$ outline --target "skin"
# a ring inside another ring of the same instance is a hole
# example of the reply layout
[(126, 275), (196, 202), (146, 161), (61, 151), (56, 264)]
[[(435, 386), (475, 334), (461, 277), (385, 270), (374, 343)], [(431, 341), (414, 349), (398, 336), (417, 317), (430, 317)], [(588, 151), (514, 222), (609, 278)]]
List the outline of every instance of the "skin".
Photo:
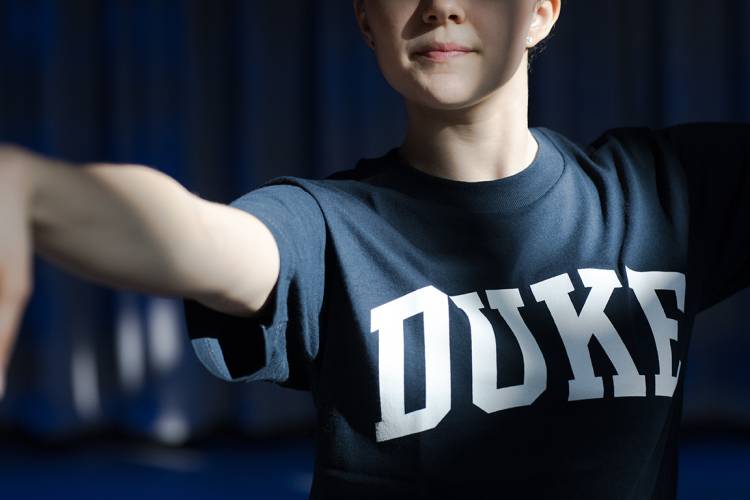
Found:
[[(528, 128), (528, 50), (548, 35), (559, 16), (562, 0), (353, 0), (356, 19), (364, 39), (374, 52), (383, 77), (403, 97), (407, 114), (407, 131), (398, 152), (410, 165), (431, 175), (466, 182), (494, 180), (513, 175), (525, 169), (534, 159), (539, 147)], [(435, 41), (460, 43), (476, 51), (444, 62), (433, 62), (413, 54), (416, 48)]]

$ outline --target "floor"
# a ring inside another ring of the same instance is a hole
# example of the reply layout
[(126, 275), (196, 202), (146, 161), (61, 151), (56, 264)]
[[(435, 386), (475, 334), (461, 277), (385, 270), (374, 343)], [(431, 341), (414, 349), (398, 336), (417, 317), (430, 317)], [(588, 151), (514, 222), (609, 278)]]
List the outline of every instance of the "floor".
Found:
[[(51, 498), (152, 500), (179, 496), (180, 500), (215, 498), (242, 498), (290, 500), (307, 498), (311, 480), (312, 452), (309, 439), (302, 437), (250, 442), (241, 438), (227, 436), (185, 448), (170, 448), (135, 442), (132, 438), (108, 441), (96, 439), (79, 446), (30, 444), (24, 439), (3, 439), (0, 448), (0, 497), (4, 499), (47, 499)], [(730, 435), (685, 440), (680, 451), (680, 480), (678, 486), (678, 500), (750, 500), (750, 437)]]

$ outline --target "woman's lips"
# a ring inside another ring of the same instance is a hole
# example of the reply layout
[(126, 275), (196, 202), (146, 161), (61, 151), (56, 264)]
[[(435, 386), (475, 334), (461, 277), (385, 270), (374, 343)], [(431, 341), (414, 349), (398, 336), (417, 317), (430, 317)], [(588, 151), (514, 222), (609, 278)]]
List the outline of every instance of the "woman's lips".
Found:
[(466, 55), (474, 51), (459, 51), (455, 50), (447, 51), (441, 51), (437, 50), (417, 54), (418, 56), (432, 61), (439, 62), (450, 60), (454, 58)]

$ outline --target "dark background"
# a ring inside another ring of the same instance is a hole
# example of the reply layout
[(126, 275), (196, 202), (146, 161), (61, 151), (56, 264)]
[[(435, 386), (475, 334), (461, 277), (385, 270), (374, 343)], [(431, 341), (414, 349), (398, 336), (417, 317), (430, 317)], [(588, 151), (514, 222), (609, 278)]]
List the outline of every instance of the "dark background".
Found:
[[(0, 140), (72, 162), (140, 163), (162, 170), (202, 197), (226, 203), (279, 174), (318, 177), (353, 166), (359, 158), (377, 156), (400, 143), (406, 122), (400, 98), (381, 77), (372, 53), (359, 37), (350, 0), (145, 1), (0, 0)], [(189, 490), (196, 498), (239, 491), (303, 497), (309, 484), (312, 411), (309, 395), (266, 384), (230, 384), (211, 377), (194, 356), (185, 330), (180, 300), (104, 288), (69, 275), (36, 258), (34, 288), (9, 371), (8, 390), (0, 405), (0, 474), (5, 494), (36, 498), (63, 491), (85, 497), (140, 494)], [(750, 1), (741, 0), (565, 0), (558, 24), (531, 64), (529, 125), (554, 128), (583, 146), (609, 128), (631, 125), (658, 127), (693, 121), (750, 122)], [(750, 470), (750, 333), (747, 313), (750, 291), (746, 290), (698, 316), (687, 369), (680, 498), (733, 498), (750, 493), (741, 481)]]

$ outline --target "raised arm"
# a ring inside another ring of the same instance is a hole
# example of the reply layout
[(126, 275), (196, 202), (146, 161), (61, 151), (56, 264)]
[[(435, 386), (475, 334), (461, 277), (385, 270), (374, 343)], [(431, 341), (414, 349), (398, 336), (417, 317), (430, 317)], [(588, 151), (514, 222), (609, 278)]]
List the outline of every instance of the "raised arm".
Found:
[(18, 319), (31, 290), (30, 254), (34, 251), (65, 270), (104, 285), (147, 293), (189, 297), (219, 311), (240, 316), (257, 314), (269, 297), (279, 274), (279, 254), (273, 235), (259, 219), (241, 210), (205, 200), (191, 193), (171, 177), (147, 166), (92, 164), (75, 166), (16, 147), (4, 146), (0, 148), (0, 323), (0, 368), (4, 374), (16, 334)]

